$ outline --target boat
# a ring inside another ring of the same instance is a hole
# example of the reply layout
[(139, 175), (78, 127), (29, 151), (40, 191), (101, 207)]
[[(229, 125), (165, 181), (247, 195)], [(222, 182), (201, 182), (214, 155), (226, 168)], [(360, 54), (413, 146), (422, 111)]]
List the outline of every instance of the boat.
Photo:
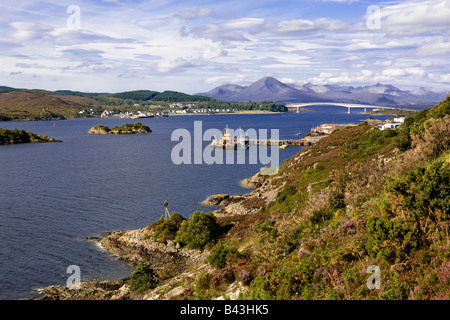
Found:
[(222, 148), (228, 150), (235, 150), (237, 149), (237, 145), (236, 140), (233, 135), (229, 133), (229, 131), (228, 124), (222, 136), (221, 140), (217, 140), (215, 136), (213, 140), (212, 139), (211, 147), (214, 148)]
[(280, 149), (284, 149), (289, 145), (284, 144), (286, 145), (280, 145), (279, 149), (280, 147)]

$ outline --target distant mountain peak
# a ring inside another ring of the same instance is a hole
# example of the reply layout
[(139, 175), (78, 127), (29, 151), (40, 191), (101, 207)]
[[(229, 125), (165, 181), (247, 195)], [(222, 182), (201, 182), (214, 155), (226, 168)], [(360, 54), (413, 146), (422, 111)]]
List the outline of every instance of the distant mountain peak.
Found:
[(220, 86), (206, 93), (199, 94), (206, 96), (227, 101), (245, 102), (250, 101), (268, 101), (289, 103), (316, 102), (342, 102), (392, 106), (396, 105), (433, 104), (440, 102), (447, 96), (448, 92), (441, 89), (425, 88), (421, 88), (410, 91), (403, 91), (392, 85), (388, 84), (376, 83), (375, 85), (354, 87), (324, 84), (314, 84), (309, 82), (303, 85), (289, 85), (282, 82), (271, 76), (267, 76), (246, 87), (230, 84)]

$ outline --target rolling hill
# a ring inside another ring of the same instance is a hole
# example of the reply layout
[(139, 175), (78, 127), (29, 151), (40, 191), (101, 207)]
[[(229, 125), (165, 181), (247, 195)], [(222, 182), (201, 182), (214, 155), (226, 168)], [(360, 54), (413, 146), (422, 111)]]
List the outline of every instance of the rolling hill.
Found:
[(71, 118), (80, 116), (79, 111), (86, 109), (93, 109), (94, 115), (98, 116), (105, 109), (127, 110), (134, 107), (138, 104), (167, 105), (173, 102), (204, 102), (215, 101), (215, 99), (202, 96), (196, 96), (174, 91), (169, 91), (159, 92), (147, 90), (142, 90), (114, 93), (90, 93), (66, 90), (50, 91), (42, 90), (18, 89), (4, 86), (0, 86), (0, 120), (45, 120)]

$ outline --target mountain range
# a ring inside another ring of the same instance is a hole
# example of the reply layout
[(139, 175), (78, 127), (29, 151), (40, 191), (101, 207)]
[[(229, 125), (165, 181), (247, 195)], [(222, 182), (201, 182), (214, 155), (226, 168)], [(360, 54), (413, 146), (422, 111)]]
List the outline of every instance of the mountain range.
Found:
[(235, 84), (226, 84), (213, 89), (210, 92), (198, 93), (198, 95), (210, 97), (220, 100), (238, 102), (252, 102), (267, 101), (290, 103), (319, 102), (340, 102), (386, 106), (415, 105), (433, 105), (446, 98), (450, 91), (442, 89), (420, 87), (414, 90), (404, 91), (392, 85), (386, 85), (378, 83), (376, 85), (356, 87), (350, 86), (328, 85), (317, 85), (309, 83), (302, 85), (292, 85), (283, 83), (272, 77), (265, 77), (248, 86), (242, 86)]

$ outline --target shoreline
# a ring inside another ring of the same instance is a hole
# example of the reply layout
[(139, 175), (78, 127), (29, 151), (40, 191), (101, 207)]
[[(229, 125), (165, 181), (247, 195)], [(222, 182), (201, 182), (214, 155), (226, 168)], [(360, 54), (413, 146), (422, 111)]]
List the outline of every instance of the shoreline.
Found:
[(263, 111), (239, 111), (237, 112), (230, 112), (210, 113), (183, 113), (173, 114), (169, 114), (168, 117), (175, 116), (187, 116), (202, 115), (206, 116), (213, 115), (244, 115), (263, 114), (283, 114), (288, 112), (283, 112)]
[[(171, 240), (161, 244), (152, 238), (154, 231), (152, 227), (158, 221), (154, 221), (149, 225), (139, 229), (131, 230), (104, 231), (100, 237), (88, 236), (84, 238), (91, 241), (102, 251), (109, 253), (112, 259), (121, 260), (132, 266), (136, 266), (141, 262), (147, 262), (157, 271), (165, 272), (172, 275), (163, 280), (161, 284), (144, 295), (129, 292), (129, 284), (130, 276), (115, 280), (110, 279), (98, 280), (103, 277), (97, 276), (90, 280), (81, 280), (79, 289), (71, 289), (65, 285), (51, 285), (41, 288), (37, 292), (38, 296), (28, 300), (127, 300), (131, 299), (146, 300), (168, 300), (185, 293), (179, 286), (167, 291), (167, 287), (173, 287), (175, 283), (198, 274), (200, 272), (207, 272), (212, 271), (212, 267), (208, 264), (207, 258), (210, 253), (207, 249), (201, 251), (193, 249), (181, 248)], [(275, 198), (278, 189), (272, 190), (266, 195), (262, 189), (267, 184), (267, 180), (258, 172), (252, 176), (240, 181), (240, 185), (247, 188), (249, 192), (238, 196), (228, 196), (229, 201), (211, 212), (218, 218), (245, 215), (255, 213), (260, 208), (247, 208), (242, 205), (245, 200), (263, 198), (267, 201)], [(212, 195), (202, 202), (206, 202), (218, 195)], [(229, 293), (234, 296), (234, 291)]]
[[(184, 116), (203, 115), (207, 116), (208, 115), (237, 115), (241, 114), (246, 115), (246, 114), (250, 115), (255, 114), (282, 114), (287, 113), (290, 111), (284, 112), (278, 112), (258, 110), (254, 111), (251, 110), (247, 111), (228, 112), (210, 113), (184, 113), (170, 114), (166, 116), (162, 116), (148, 117), (151, 118), (165, 118), (173, 116)], [(65, 120), (82, 119), (102, 119), (115, 118), (119, 118), (118, 114), (107, 118), (99, 116), (97, 117), (70, 117), (62, 119), (52, 119), (46, 120), (38, 119), (40, 120), (28, 119), (20, 119), (0, 120), (0, 125), (3, 121), (4, 123), (11, 122), (25, 122), (44, 121), (48, 122)], [(124, 118), (123, 119), (135, 120), (146, 119), (144, 118)]]

